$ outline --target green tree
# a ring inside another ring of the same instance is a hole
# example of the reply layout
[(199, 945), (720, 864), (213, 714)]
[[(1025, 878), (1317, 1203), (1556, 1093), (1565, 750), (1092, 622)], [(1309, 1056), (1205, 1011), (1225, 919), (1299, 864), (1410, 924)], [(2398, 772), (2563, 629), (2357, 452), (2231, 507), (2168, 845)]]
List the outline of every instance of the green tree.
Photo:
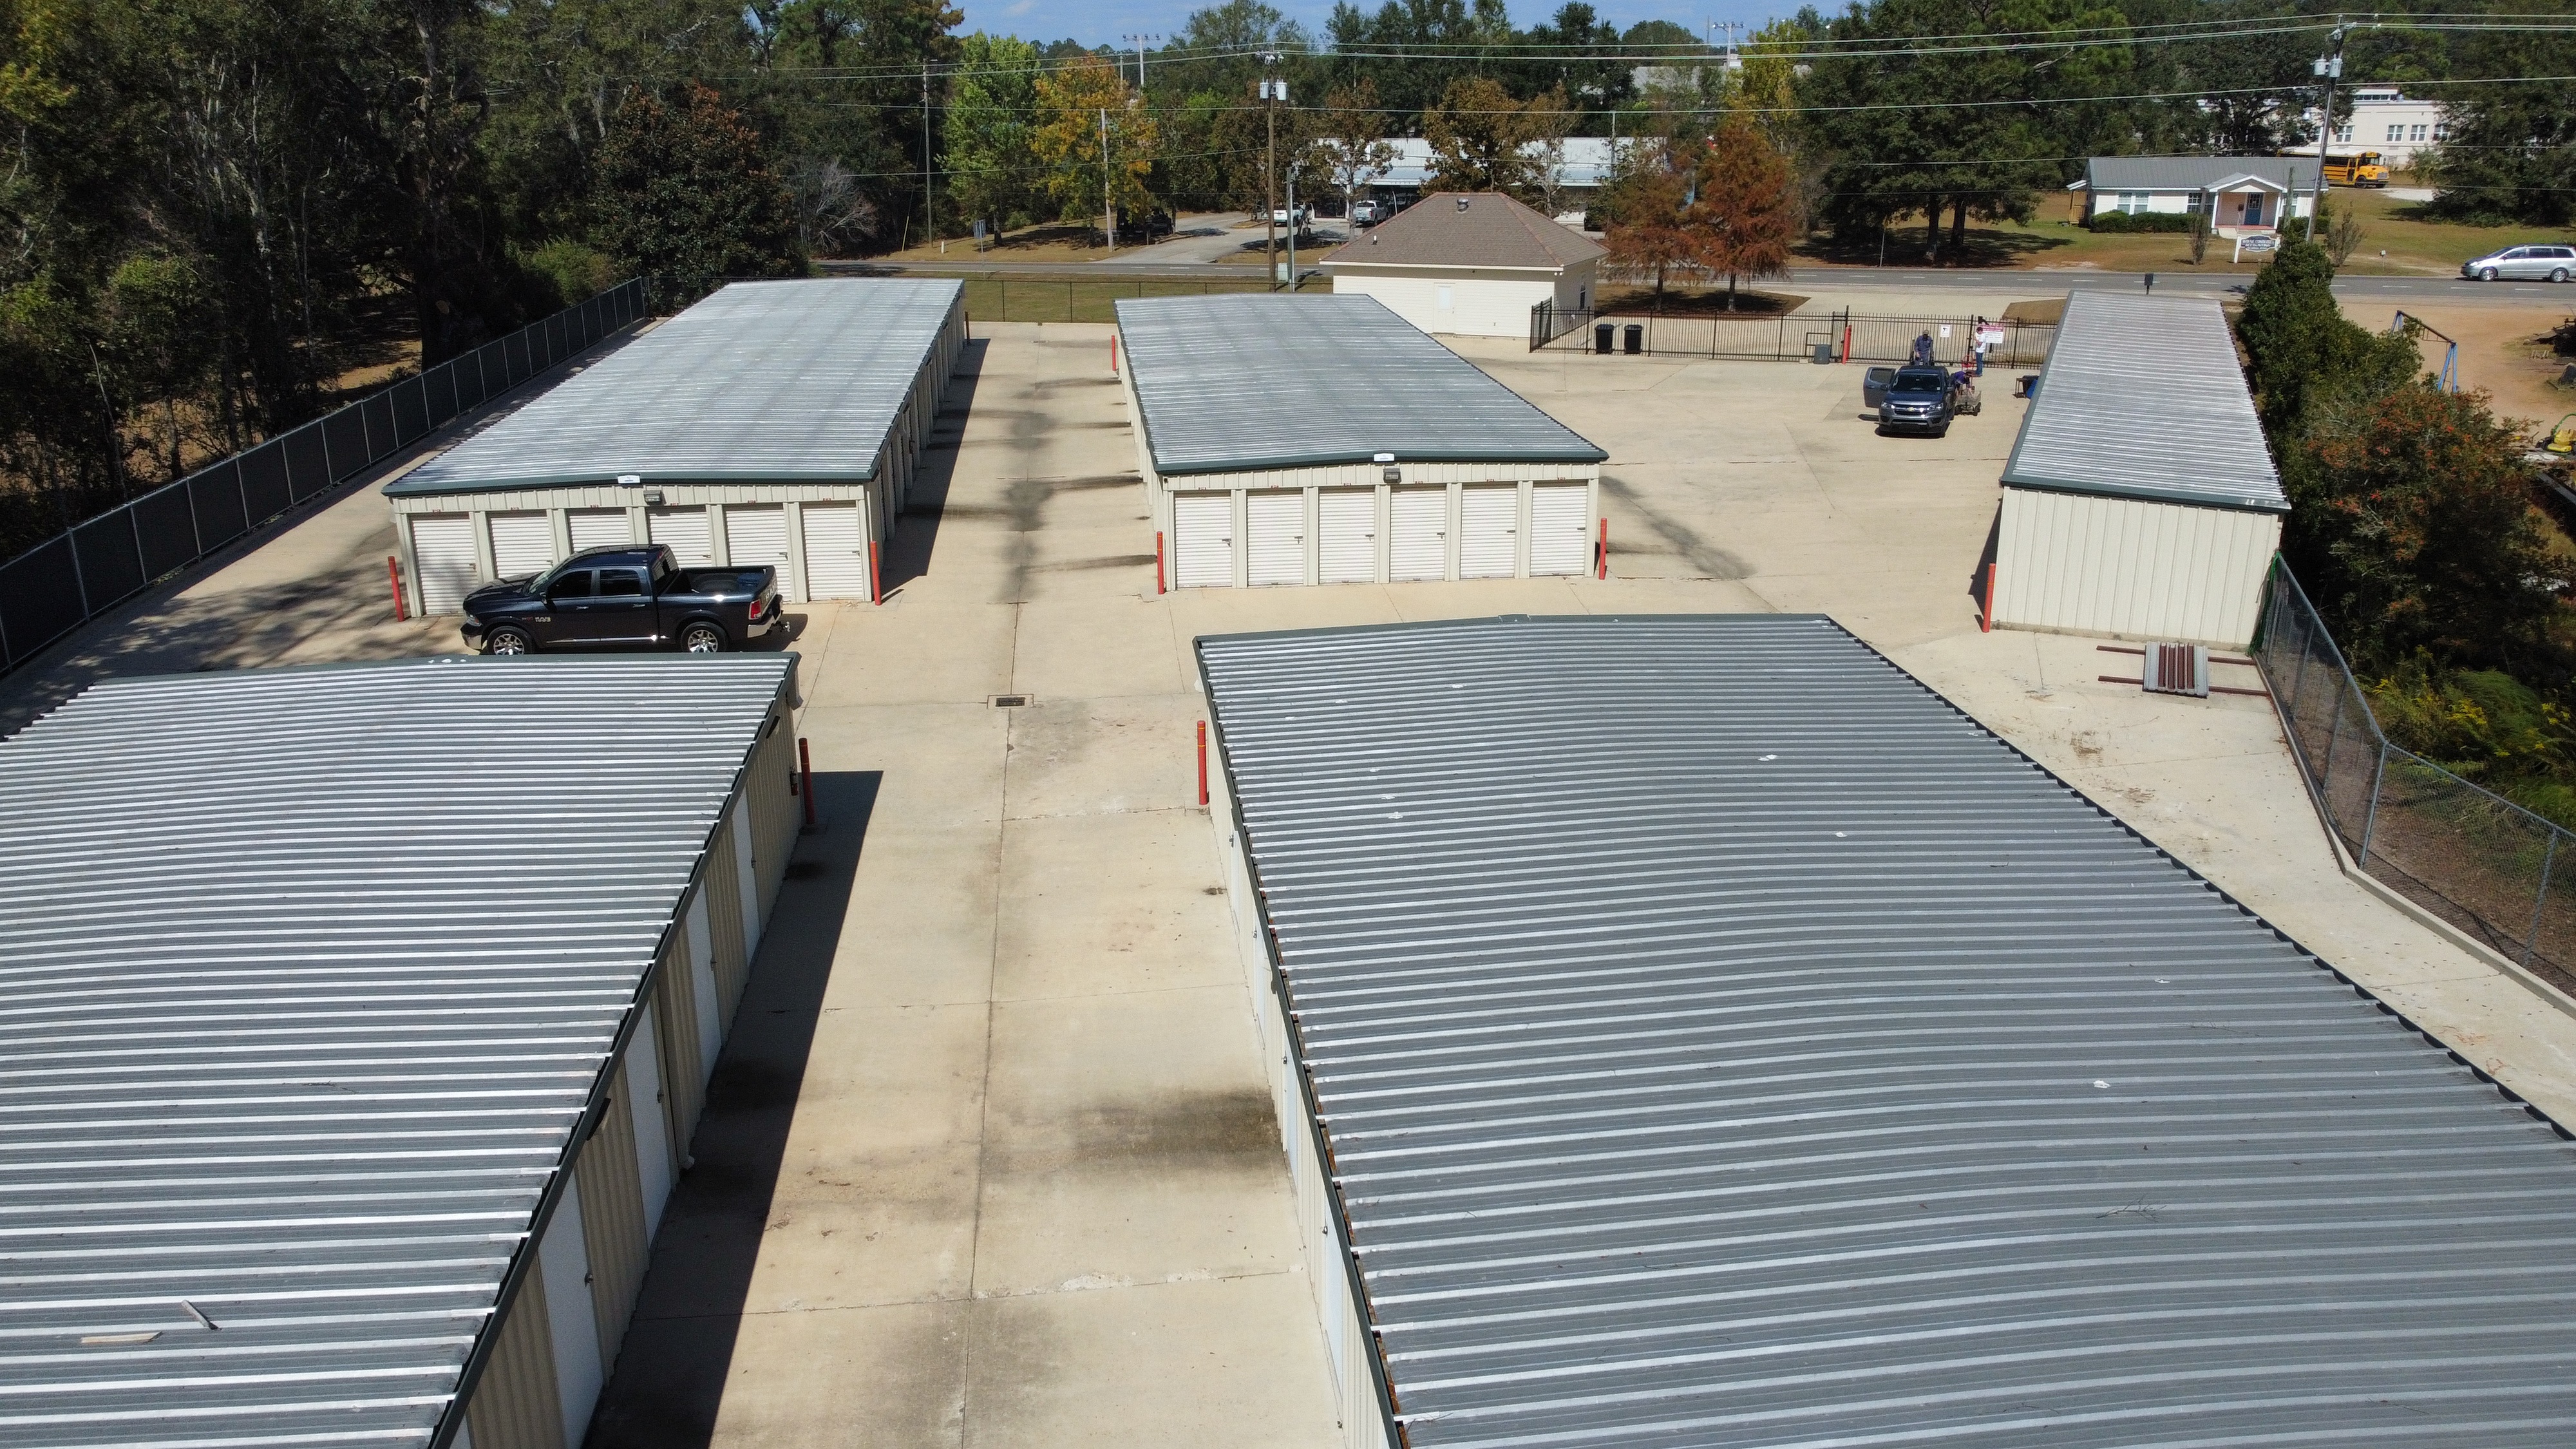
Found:
[(1423, 115), (1423, 128), (1433, 154), (1428, 189), (1445, 191), (1500, 192), (1529, 203), (1538, 199), (1537, 162), (1524, 149), (1532, 137), (1527, 111), (1496, 81), (1482, 77), (1466, 77), (1451, 82), (1442, 93), (1440, 104)]
[(757, 133), (711, 89), (690, 82), (672, 107), (645, 93), (631, 96), (616, 116), (596, 158), (597, 244), (627, 272), (649, 276), (658, 306), (685, 305), (729, 277), (797, 275), (806, 268), (797, 247), (794, 201), (771, 165)]
[(1340, 89), (1327, 96), (1319, 125), (1316, 152), (1335, 190), (1341, 193), (1346, 207), (1356, 203), (1361, 189), (1393, 163), (1399, 153), (1394, 144), (1385, 139), (1386, 129), (1374, 85), (1364, 79), (1355, 86)]
[(1117, 215), (1145, 212), (1153, 203), (1147, 185), (1159, 146), (1159, 126), (1123, 78), (1103, 60), (1089, 56), (1040, 78), (1037, 84), (1037, 124), (1031, 134), (1032, 150), (1049, 168), (1045, 183), (1066, 222), (1099, 216), (1112, 246)]
[(2273, 445), (2276, 462), (2291, 470), (2320, 418), (2331, 407), (2366, 401), (2402, 384), (2421, 369), (2411, 338), (2374, 335), (2345, 318), (2330, 288), (2335, 269), (2323, 246), (2302, 240), (2286, 243), (2251, 283), (2236, 331), (2248, 357), (2248, 377), (2260, 420)]
[(1025, 41), (977, 32), (962, 39), (956, 71), (950, 81), (941, 165), (947, 174), (953, 212), (966, 220), (985, 219), (999, 225), (1033, 213), (1036, 203), (1035, 177), (1031, 167), (1031, 131), (1036, 110), (1037, 48)]

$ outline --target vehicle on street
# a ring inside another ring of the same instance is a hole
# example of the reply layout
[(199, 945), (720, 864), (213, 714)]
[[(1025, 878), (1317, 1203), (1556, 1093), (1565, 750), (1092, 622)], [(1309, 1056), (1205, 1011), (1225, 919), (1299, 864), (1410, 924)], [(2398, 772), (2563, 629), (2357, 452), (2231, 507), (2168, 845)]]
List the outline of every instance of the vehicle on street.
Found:
[(2576, 247), (2562, 244), (2533, 244), (2506, 248), (2466, 262), (2461, 267), (2462, 277), (2482, 281), (2515, 280), (2542, 280), (2564, 283), (2576, 274)]
[(1354, 227), (1372, 226), (1382, 219), (1383, 211), (1379, 203), (1372, 201), (1363, 201), (1352, 204), (1348, 218)]
[(718, 653), (766, 635), (781, 619), (774, 569), (768, 566), (680, 567), (667, 545), (590, 549), (543, 573), (502, 581), (476, 590), (464, 599), (461, 631), (468, 644), (492, 655), (512, 655), (555, 649), (634, 649)]
[(1956, 416), (1981, 413), (1982, 402), (1972, 383), (1942, 367), (1872, 367), (1864, 377), (1864, 404), (1875, 409), (1880, 433), (1910, 432), (1943, 437)]

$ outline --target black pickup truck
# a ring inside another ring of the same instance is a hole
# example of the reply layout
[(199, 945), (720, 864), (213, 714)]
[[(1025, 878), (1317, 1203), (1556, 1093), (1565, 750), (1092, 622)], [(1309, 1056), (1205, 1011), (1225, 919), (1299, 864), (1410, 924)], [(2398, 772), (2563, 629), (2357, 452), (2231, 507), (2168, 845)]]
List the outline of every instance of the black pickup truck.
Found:
[(589, 549), (542, 574), (497, 582), (465, 597), (462, 633), (468, 644), (495, 655), (523, 654), (538, 649), (679, 649), (695, 653), (721, 652), (767, 634), (781, 617), (774, 569), (767, 566), (680, 568), (668, 546)]

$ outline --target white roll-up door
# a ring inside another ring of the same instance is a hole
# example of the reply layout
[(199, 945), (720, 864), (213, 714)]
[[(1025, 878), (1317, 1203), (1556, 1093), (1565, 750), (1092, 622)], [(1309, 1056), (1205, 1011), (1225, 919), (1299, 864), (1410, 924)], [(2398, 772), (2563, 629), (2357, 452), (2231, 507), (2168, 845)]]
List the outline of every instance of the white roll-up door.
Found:
[(566, 1444), (581, 1444), (605, 1380), (605, 1374), (577, 1181), (567, 1172), (563, 1195), (539, 1242), (539, 1268), (542, 1272)]
[(1182, 493), (1173, 495), (1173, 555), (1175, 562), (1175, 584), (1179, 587), (1226, 587), (1234, 582), (1233, 494), (1224, 492), (1207, 493)]
[(1305, 494), (1301, 491), (1261, 491), (1246, 494), (1248, 538), (1247, 577), (1251, 585), (1304, 584), (1306, 576)]
[(1460, 578), (1510, 577), (1515, 573), (1519, 502), (1517, 485), (1473, 485), (1463, 489), (1460, 519)]
[(648, 1000), (629, 1046), (627, 1060), (629, 1109), (635, 1132), (636, 1155), (647, 1244), (657, 1230), (675, 1179), (673, 1153), (664, 1102), (664, 1092), (653, 1004)]
[(858, 505), (851, 503), (805, 503), (801, 509), (809, 597), (820, 599), (870, 597), (866, 540)]
[(633, 542), (628, 514), (622, 509), (572, 510), (568, 515), (569, 541), (574, 553), (596, 548), (629, 546)]
[(556, 563), (550, 515), (541, 512), (490, 513), (489, 524), (495, 571), (499, 578), (514, 578), (541, 572)]
[(768, 566), (776, 570), (781, 589), (786, 589), (791, 573), (788, 565), (785, 511), (782, 505), (729, 505), (724, 512), (730, 565), (744, 567)]
[(1391, 505), (1390, 578), (1397, 580), (1435, 580), (1447, 577), (1447, 490), (1443, 488), (1406, 488), (1393, 491)]
[(702, 507), (653, 509), (648, 515), (648, 537), (651, 543), (669, 546), (677, 563), (684, 567), (704, 567), (714, 564), (708, 512)]
[(1376, 494), (1374, 489), (1328, 489), (1319, 491), (1319, 576), (1322, 582), (1373, 582), (1377, 576)]
[(477, 584), (477, 559), (470, 515), (413, 515), (410, 520), (419, 602), (424, 614), (445, 614), (458, 612), (462, 597)]
[(1531, 507), (1530, 572), (1533, 576), (1583, 574), (1590, 570), (1594, 530), (1587, 503), (1588, 485), (1581, 483), (1540, 483), (1533, 485)]

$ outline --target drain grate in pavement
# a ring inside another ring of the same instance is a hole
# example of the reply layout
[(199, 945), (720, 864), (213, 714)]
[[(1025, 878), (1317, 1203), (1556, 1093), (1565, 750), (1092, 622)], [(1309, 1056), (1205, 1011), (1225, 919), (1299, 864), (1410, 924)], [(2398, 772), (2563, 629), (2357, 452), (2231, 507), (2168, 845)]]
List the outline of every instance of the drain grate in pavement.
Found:
[(1033, 703), (1033, 697), (1025, 694), (999, 694), (991, 697), (990, 703), (996, 708), (1017, 708), (1026, 707)]

